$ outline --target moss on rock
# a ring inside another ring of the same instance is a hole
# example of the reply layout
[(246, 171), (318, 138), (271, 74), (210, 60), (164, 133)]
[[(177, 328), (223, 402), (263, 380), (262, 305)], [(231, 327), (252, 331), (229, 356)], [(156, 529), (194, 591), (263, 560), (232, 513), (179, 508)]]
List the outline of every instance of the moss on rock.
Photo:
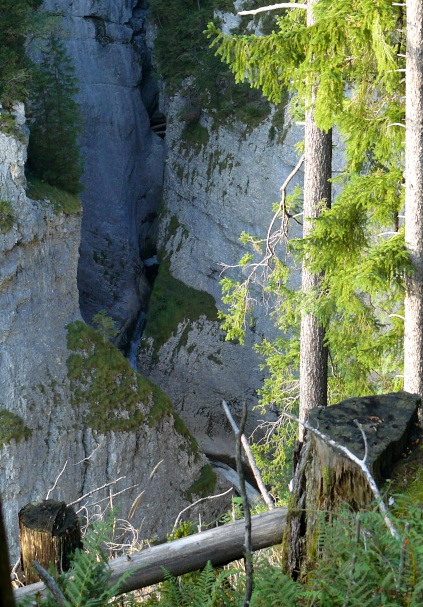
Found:
[(200, 471), (200, 475), (188, 489), (185, 494), (188, 500), (192, 500), (193, 496), (206, 497), (210, 495), (214, 492), (216, 484), (217, 477), (215, 472), (210, 464), (206, 464), (206, 465), (202, 467)]
[(68, 373), (73, 393), (73, 404), (76, 406), (89, 405), (84, 415), (86, 424), (90, 427), (102, 433), (109, 431), (136, 431), (144, 422), (154, 427), (162, 417), (173, 414), (172, 401), (157, 385), (133, 370), (124, 355), (99, 332), (81, 321), (75, 321), (67, 326), (68, 334), (68, 347), (71, 353), (67, 361)]
[(170, 271), (170, 261), (167, 259), (162, 262), (155, 282), (150, 301), (145, 332), (145, 336), (153, 339), (156, 352), (175, 332), (179, 324), (185, 320), (196, 321), (203, 315), (212, 320), (218, 320), (215, 300), (209, 293), (197, 290), (186, 285), (181, 281), (173, 277)]
[(7, 444), (12, 440), (20, 441), (30, 437), (32, 433), (31, 429), (27, 427), (21, 417), (3, 408), (0, 411), (0, 448)]

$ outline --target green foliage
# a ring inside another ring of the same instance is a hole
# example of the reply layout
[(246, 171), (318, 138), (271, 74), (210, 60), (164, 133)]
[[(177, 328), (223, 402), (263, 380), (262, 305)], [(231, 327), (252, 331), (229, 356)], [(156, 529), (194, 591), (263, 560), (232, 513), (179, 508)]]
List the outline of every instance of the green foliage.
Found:
[(203, 571), (195, 575), (183, 576), (180, 578), (175, 578), (168, 574), (167, 579), (160, 587), (160, 598), (155, 597), (146, 602), (146, 607), (151, 607), (158, 605), (165, 607), (223, 607), (226, 605), (237, 605), (241, 596), (237, 590), (234, 590), (228, 582), (231, 572), (230, 570), (223, 570), (216, 572), (209, 561)]
[(82, 164), (77, 140), (81, 127), (79, 108), (74, 98), (78, 91), (73, 67), (61, 40), (53, 32), (40, 51), (40, 59), (33, 71), (29, 117), (31, 135), (28, 150), (28, 162), (30, 168), (38, 178), (73, 194), (78, 194), (82, 188), (80, 182), (82, 171)]
[(12, 206), (10, 202), (5, 200), (0, 200), (0, 232), (3, 234), (7, 233), (14, 226), (15, 218)]
[(32, 64), (26, 55), (26, 41), (29, 33), (34, 31), (34, 26), (36, 22), (36, 12), (43, 0), (2, 0), (0, 10), (0, 98), (4, 106), (10, 108), (16, 100), (24, 101), (27, 91), (27, 83)]
[[(235, 80), (261, 90), (268, 99), (278, 104), (285, 87), (291, 91), (293, 98), (291, 106), (300, 115), (312, 107), (316, 122), (323, 131), (336, 126), (344, 142), (346, 158), (344, 173), (336, 180), (341, 191), (330, 209), (324, 210), (307, 238), (291, 242), (289, 253), (285, 258), (272, 257), (265, 272), (258, 272), (256, 264), (260, 252), (254, 239), (245, 234), (240, 240), (254, 251), (246, 254), (239, 264), (246, 279), (225, 278), (222, 282), (223, 300), (227, 307), (223, 317), (228, 339), (238, 338), (241, 342), (255, 302), (251, 293), (253, 282), (265, 284), (276, 325), (282, 334), (273, 343), (266, 339), (258, 347), (269, 373), (260, 394), (262, 405), (294, 410), (298, 405), (299, 335), (302, 312), (312, 312), (323, 325), (330, 358), (329, 381), (329, 402), (335, 402), (346, 397), (399, 389), (401, 385), (403, 323), (401, 317), (405, 275), (411, 269), (398, 216), (404, 204), (403, 187), (403, 130), (399, 125), (404, 123), (404, 9), (385, 0), (376, 3), (370, 0), (319, 0), (314, 8), (316, 20), (315, 25), (307, 27), (305, 11), (294, 9), (279, 17), (273, 31), (263, 36), (238, 34), (224, 35), (212, 21), (208, 26), (208, 36), (216, 53), (235, 75)], [(323, 278), (319, 292), (309, 292), (304, 296), (292, 290), (289, 274), (301, 261), (313, 272)], [(271, 457), (282, 465), (288, 430), (281, 426), (268, 444), (269, 455), (265, 446), (258, 449), (266, 470), (272, 471)], [(297, 190), (275, 209), (276, 219), (289, 227), (289, 218), (301, 212), (301, 194)], [(277, 236), (271, 234), (273, 248)]]
[[(103, 330), (99, 332), (79, 320), (67, 326), (68, 334), (68, 347), (72, 352), (67, 361), (69, 378), (73, 392), (73, 405), (79, 406), (89, 405), (84, 414), (85, 421), (88, 426), (102, 433), (109, 431), (135, 431), (145, 422), (155, 426), (162, 417), (173, 413), (171, 400), (160, 388), (131, 369), (129, 362), (119, 350), (109, 342)], [(105, 317), (101, 316), (103, 322)]]
[(208, 293), (191, 288), (172, 276), (170, 272), (170, 261), (166, 259), (161, 262), (159, 271), (155, 282), (150, 301), (145, 332), (145, 336), (153, 338), (156, 351), (162, 346), (177, 329), (178, 325), (185, 320), (196, 321), (203, 315), (212, 320), (217, 320), (217, 311), (215, 302), (212, 296)]
[[(234, 119), (238, 119), (253, 128), (269, 116), (271, 106), (258, 91), (253, 91), (247, 86), (241, 85), (235, 86), (229, 72), (213, 54), (209, 52), (204, 32), (207, 23), (214, 18), (214, 10), (234, 12), (233, 2), (226, 0), (176, 0), (170, 4), (164, 0), (151, 0), (150, 5), (151, 13), (158, 26), (157, 36), (155, 46), (160, 66), (160, 71), (168, 87), (172, 92), (181, 89), (182, 83), (187, 89), (187, 97), (189, 105), (212, 109), (214, 118), (219, 122), (231, 123)], [(194, 128), (189, 126), (190, 133), (185, 133), (188, 137), (197, 134)], [(249, 3), (254, 7), (261, 6), (258, 0)], [(187, 78), (191, 78), (190, 84), (186, 83)]]
[(78, 196), (65, 191), (29, 174), (28, 178), (27, 193), (28, 197), (34, 200), (48, 200), (51, 202), (56, 213), (62, 212), (68, 215), (79, 215), (82, 211), (82, 207), (80, 199)]
[(103, 338), (104, 341), (108, 341), (112, 339), (117, 335), (117, 331), (115, 323), (111, 317), (107, 315), (106, 310), (101, 310), (100, 312), (93, 316), (93, 324), (95, 328), (100, 334)]
[(30, 437), (32, 433), (32, 430), (26, 426), (22, 418), (6, 409), (2, 408), (0, 410), (0, 448), (7, 444), (12, 440), (16, 440), (18, 442), (26, 439)]
[(199, 478), (195, 480), (193, 484), (188, 489), (185, 494), (188, 500), (192, 501), (193, 495), (200, 498), (208, 496), (213, 494), (215, 488), (217, 477), (215, 472), (210, 464), (205, 464), (201, 469)]

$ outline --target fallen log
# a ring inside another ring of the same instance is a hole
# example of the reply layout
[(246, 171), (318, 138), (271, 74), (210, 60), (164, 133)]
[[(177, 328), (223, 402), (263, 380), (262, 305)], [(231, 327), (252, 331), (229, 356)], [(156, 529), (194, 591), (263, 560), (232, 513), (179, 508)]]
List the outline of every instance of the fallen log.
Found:
[[(243, 557), (244, 547), (245, 522), (241, 520), (177, 540), (140, 551), (129, 556), (125, 556), (109, 561), (111, 572), (109, 583), (110, 587), (116, 584), (123, 575), (133, 571), (120, 585), (118, 595), (164, 581), (164, 569), (175, 576), (181, 575), (204, 567), (209, 560), (213, 566), (221, 566)], [(286, 519), (286, 508), (277, 508), (270, 511), (252, 517), (252, 546), (254, 551), (281, 543)], [(15, 590), (15, 596), (17, 600), (45, 594), (45, 585), (41, 582)]]

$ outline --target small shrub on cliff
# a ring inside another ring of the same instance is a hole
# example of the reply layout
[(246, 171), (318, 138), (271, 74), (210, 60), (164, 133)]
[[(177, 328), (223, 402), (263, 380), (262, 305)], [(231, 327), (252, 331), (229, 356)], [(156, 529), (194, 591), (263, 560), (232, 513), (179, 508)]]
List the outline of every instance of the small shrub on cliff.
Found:
[(32, 430), (26, 426), (23, 420), (17, 415), (5, 409), (0, 409), (0, 448), (7, 444), (12, 440), (20, 441), (30, 437), (32, 433)]
[(8, 232), (13, 226), (15, 219), (11, 203), (8, 201), (0, 200), (0, 232), (3, 234)]

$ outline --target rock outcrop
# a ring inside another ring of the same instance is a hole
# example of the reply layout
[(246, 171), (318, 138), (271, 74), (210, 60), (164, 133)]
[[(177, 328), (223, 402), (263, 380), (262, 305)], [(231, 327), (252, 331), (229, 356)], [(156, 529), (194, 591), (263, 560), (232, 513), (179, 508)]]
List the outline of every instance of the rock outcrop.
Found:
[[(13, 559), (17, 553), (17, 513), (28, 501), (49, 497), (71, 502), (108, 483), (113, 484), (77, 503), (89, 516), (110, 501), (109, 491), (119, 495), (111, 499), (123, 518), (131, 515), (131, 522), (143, 537), (162, 536), (170, 529), (178, 513), (203, 491), (212, 491), (213, 475), (207, 475), (206, 460), (197, 450), (182, 423), (172, 415), (169, 401), (153, 384), (139, 380), (122, 354), (112, 346), (106, 362), (106, 377), (111, 377), (111, 358), (119, 368), (119, 374), (108, 388), (118, 401), (124, 378), (132, 383), (135, 403), (129, 408), (125, 399), (117, 410), (107, 409), (107, 404), (95, 401), (102, 408), (94, 411), (85, 385), (77, 378), (74, 367), (72, 378), (67, 364), (71, 353), (77, 362), (77, 351), (84, 345), (72, 344), (72, 353), (67, 347), (67, 324), (84, 331), (84, 325), (80, 319), (76, 281), (78, 250), (80, 239), (80, 215), (66, 215), (55, 210), (49, 201), (36, 202), (26, 197), (24, 168), (28, 133), (24, 125), (23, 108), (17, 107), (17, 123), (13, 135), (0, 132), (0, 300), (1, 317), (0, 352), (0, 485)], [(97, 370), (88, 356), (84, 378), (94, 377)]]
[[(222, 265), (235, 266), (247, 251), (238, 238), (244, 231), (262, 239), (272, 216), (272, 203), (279, 201), (279, 188), (298, 161), (295, 145), (302, 135), (298, 130), (289, 126), (275, 133), (270, 114), (258, 127), (251, 129), (241, 122), (220, 125), (211, 112), (203, 111), (196, 126), (197, 139), (185, 139), (187, 124), (181, 117), (186, 114), (186, 101), (181, 94), (166, 100), (165, 111), (168, 117), (167, 141), (168, 149), (164, 191), (164, 211), (160, 225), (159, 244), (162, 248), (162, 256), (170, 259), (170, 274), (189, 286), (212, 295), (218, 307), (222, 308), (220, 279), (225, 275), (239, 280), (242, 276), (241, 268), (230, 268), (224, 274)], [(233, 455), (233, 439), (221, 409), (221, 400), (225, 398), (237, 415), (244, 401), (250, 407), (249, 430), (253, 430), (262, 415), (252, 409), (257, 403), (257, 390), (262, 386), (263, 374), (259, 367), (262, 361), (253, 349), (254, 344), (259, 343), (264, 335), (270, 336), (274, 331), (268, 308), (258, 288), (253, 321), (247, 328), (245, 346), (227, 341), (218, 321), (204, 318), (192, 323), (188, 317), (161, 348), (155, 357), (151, 355), (152, 344), (146, 338), (140, 351), (140, 368), (169, 393), (188, 426), (208, 454)]]

